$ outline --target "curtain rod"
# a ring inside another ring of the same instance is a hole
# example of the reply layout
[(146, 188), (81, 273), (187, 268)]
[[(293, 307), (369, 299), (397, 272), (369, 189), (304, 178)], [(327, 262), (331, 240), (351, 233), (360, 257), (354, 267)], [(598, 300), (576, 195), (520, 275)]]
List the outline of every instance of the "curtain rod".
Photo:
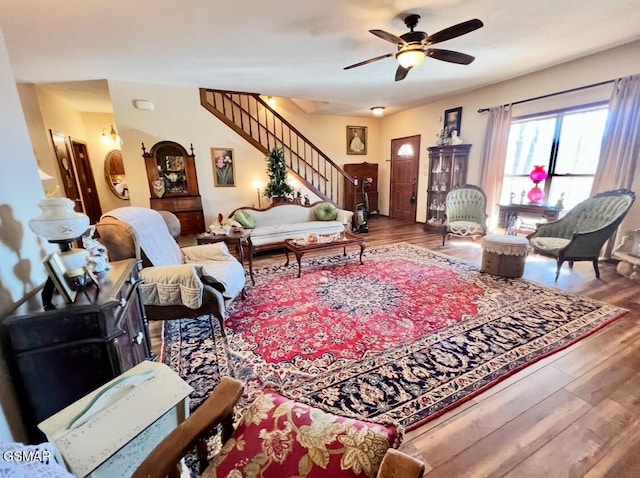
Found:
[[(565, 90), (540, 96), (530, 98), (509, 103), (504, 104), (500, 106), (516, 105), (536, 100), (543, 99), (559, 95), (573, 92), (591, 88), (613, 83), (617, 80), (613, 79), (611, 80), (603, 81), (601, 82), (583, 86)], [(490, 108), (482, 108), (478, 109), (478, 113), (482, 113), (490, 110)]]

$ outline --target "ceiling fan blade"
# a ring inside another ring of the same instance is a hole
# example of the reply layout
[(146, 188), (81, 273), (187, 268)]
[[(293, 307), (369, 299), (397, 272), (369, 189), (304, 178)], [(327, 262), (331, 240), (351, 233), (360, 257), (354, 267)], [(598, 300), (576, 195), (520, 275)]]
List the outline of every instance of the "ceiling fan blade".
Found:
[(398, 46), (406, 44), (406, 41), (399, 37), (395, 35), (385, 31), (377, 29), (369, 30), (369, 32), (380, 38), (385, 40), (391, 43), (398, 45)]
[(400, 66), (399, 65), (395, 75), (395, 81), (400, 81), (406, 78), (407, 75), (411, 68), (412, 67), (406, 68)]
[(427, 37), (423, 42), (424, 45), (430, 45), (452, 39), (471, 32), (482, 27), (484, 23), (478, 19), (472, 19), (449, 27)]
[(455, 51), (440, 49), (427, 49), (425, 54), (429, 57), (443, 61), (460, 64), (467, 65), (474, 61), (475, 57), (462, 53)]
[(390, 53), (388, 54), (382, 55), (377, 57), (366, 60), (343, 68), (346, 70), (361, 66), (386, 58), (393, 56), (394, 56), (394, 53)]

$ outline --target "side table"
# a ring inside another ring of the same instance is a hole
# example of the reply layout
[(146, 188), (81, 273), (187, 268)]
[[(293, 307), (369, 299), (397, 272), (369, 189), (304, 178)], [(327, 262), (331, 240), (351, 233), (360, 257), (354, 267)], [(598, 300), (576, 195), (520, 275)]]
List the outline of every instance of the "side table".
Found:
[(247, 246), (248, 250), (249, 273), (253, 285), (255, 285), (255, 281), (253, 271), (253, 245), (251, 239), (251, 231), (245, 231), (235, 232), (231, 232), (227, 235), (217, 235), (208, 233), (204, 233), (197, 236), (197, 245), (207, 244), (211, 244), (220, 242), (224, 242), (228, 245), (235, 245), (238, 255), (240, 263), (244, 266), (244, 254), (243, 250), (245, 245)]

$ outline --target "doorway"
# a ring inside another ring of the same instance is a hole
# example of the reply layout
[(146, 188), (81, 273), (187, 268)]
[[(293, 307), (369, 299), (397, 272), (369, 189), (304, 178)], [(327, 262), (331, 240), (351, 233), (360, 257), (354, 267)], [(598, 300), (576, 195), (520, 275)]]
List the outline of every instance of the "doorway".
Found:
[(70, 138), (70, 140), (77, 180), (84, 205), (85, 213), (89, 216), (91, 224), (96, 224), (100, 219), (102, 212), (97, 191), (95, 180), (92, 170), (86, 143)]
[(416, 215), (417, 181), (419, 169), (420, 145), (420, 135), (416, 135), (408, 137), (395, 139), (391, 139), (391, 169), (390, 192), (390, 218), (416, 222)]
[(70, 139), (66, 135), (53, 130), (49, 130), (63, 185), (65, 196), (73, 201), (75, 211), (88, 215), (92, 224), (98, 222), (102, 214), (94, 178), (87, 151), (86, 143)]

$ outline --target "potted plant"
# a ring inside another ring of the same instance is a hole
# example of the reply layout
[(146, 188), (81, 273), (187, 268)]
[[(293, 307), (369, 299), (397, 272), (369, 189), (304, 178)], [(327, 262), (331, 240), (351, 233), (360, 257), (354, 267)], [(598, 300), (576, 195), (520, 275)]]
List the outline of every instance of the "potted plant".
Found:
[(264, 190), (264, 195), (270, 198), (275, 202), (279, 202), (290, 201), (294, 190), (287, 182), (288, 171), (283, 148), (274, 148), (269, 155), (265, 158), (268, 163), (267, 172), (269, 177), (269, 181)]

